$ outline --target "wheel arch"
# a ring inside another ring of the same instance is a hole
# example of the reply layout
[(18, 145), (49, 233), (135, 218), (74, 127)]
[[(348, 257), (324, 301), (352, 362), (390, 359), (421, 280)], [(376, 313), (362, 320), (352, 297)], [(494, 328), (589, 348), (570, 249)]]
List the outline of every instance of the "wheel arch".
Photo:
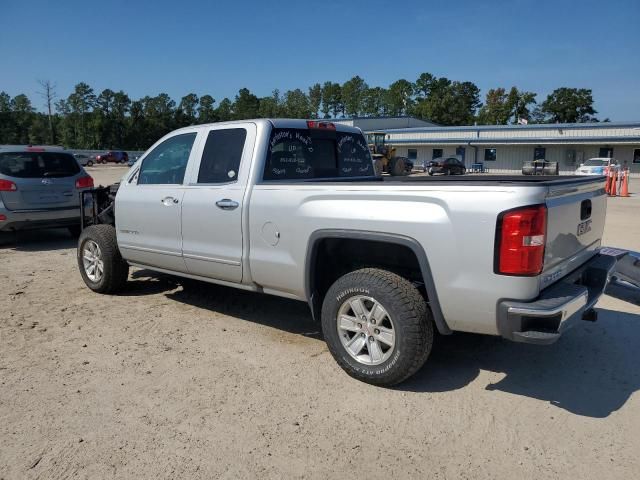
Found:
[(323, 299), (317, 290), (316, 280), (317, 276), (317, 260), (322, 242), (329, 239), (344, 240), (369, 241), (378, 243), (399, 245), (409, 249), (417, 260), (421, 276), (437, 329), (442, 334), (451, 334), (452, 330), (448, 326), (443, 315), (431, 269), (426, 253), (418, 241), (413, 238), (398, 234), (369, 231), (342, 229), (322, 229), (312, 233), (308, 242), (305, 263), (305, 274), (304, 281), (305, 295), (309, 304), (314, 321), (318, 319)]

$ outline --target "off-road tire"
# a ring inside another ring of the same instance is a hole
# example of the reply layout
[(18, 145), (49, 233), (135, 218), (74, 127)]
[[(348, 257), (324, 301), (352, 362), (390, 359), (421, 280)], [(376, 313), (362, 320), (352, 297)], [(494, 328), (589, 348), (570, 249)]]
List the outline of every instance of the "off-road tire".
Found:
[(405, 163), (403, 159), (395, 157), (395, 158), (390, 159), (389, 164), (389, 173), (393, 176), (402, 176), (406, 175)]
[[(128, 276), (129, 267), (126, 261), (122, 257), (117, 246), (116, 231), (114, 227), (110, 225), (103, 224), (99, 225), (92, 225), (83, 230), (78, 241), (77, 256), (77, 260), (81, 275), (86, 285), (92, 290), (99, 293), (110, 294), (115, 293), (123, 289), (126, 283)], [(101, 252), (104, 267), (102, 277), (97, 281), (92, 281), (87, 275), (83, 261), (83, 251), (85, 243), (90, 240), (94, 241), (99, 247)]]
[[(321, 319), (324, 338), (332, 355), (341, 368), (354, 378), (373, 385), (389, 387), (400, 383), (418, 371), (425, 363), (432, 349), (434, 332), (434, 324), (431, 312), (424, 298), (413, 284), (406, 279), (392, 272), (373, 268), (366, 268), (351, 272), (339, 278), (329, 289), (323, 301)], [(393, 322), (395, 337), (395, 345), (391, 356), (380, 365), (366, 365), (353, 358), (346, 350), (340, 339), (337, 324), (337, 316), (341, 305), (351, 297), (360, 295), (367, 296), (376, 300), (385, 308)]]
[(379, 177), (383, 175), (384, 171), (383, 161), (381, 159), (377, 158), (378, 159), (374, 159), (374, 171), (375, 175)]

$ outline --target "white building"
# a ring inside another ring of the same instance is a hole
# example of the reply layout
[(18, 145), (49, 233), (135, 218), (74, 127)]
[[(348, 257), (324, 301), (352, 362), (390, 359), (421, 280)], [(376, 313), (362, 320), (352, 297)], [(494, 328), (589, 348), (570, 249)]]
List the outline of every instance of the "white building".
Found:
[(433, 127), (438, 125), (435, 123), (407, 116), (383, 116), (381, 117), (357, 117), (337, 119), (326, 119), (330, 122), (359, 128), (364, 131), (404, 129), (418, 127)]
[(561, 173), (571, 173), (585, 160), (595, 157), (614, 157), (621, 165), (626, 161), (633, 176), (640, 176), (640, 122), (612, 122), (607, 123), (518, 125), (510, 126), (419, 127), (383, 130), (387, 133), (387, 142), (397, 148), (397, 155), (409, 157), (418, 165), (437, 157), (457, 155), (463, 159), (468, 168), (473, 164), (482, 164), (492, 173), (520, 173), (523, 162), (537, 159), (558, 162)]

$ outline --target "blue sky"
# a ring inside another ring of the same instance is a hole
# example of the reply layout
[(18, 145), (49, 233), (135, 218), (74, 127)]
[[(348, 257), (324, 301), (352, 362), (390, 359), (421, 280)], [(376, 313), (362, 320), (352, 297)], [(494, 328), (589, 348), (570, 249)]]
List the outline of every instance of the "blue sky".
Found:
[(219, 101), (225, 96), (233, 98), (239, 88), (246, 87), (261, 97), (275, 89), (305, 88), (317, 81), (343, 81), (360, 74), (371, 86), (384, 86), (401, 77), (414, 81), (422, 71), (478, 84), (483, 96), (490, 87), (513, 86), (538, 92), (540, 101), (556, 86), (592, 88), (600, 118), (615, 120), (640, 120), (640, 0), (578, 1), (517, 0), (505, 1), (335, 1), (185, 1), (0, 0), (3, 23), (0, 32), (0, 89), (12, 95), (26, 92), (40, 109), (43, 102), (34, 93), (39, 90), (36, 79), (49, 79), (57, 84), (58, 95), (67, 97), (76, 82), (86, 81), (98, 92), (105, 88), (122, 89), (133, 98), (165, 92), (177, 100), (186, 93), (210, 94)]

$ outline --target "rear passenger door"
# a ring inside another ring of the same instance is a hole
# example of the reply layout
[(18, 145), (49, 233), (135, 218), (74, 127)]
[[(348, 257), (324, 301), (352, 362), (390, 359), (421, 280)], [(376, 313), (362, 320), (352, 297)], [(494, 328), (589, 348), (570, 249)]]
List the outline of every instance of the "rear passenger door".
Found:
[(144, 158), (139, 170), (120, 187), (116, 197), (116, 224), (119, 248), (126, 259), (133, 262), (178, 272), (185, 272), (186, 268), (181, 251), (181, 207), (185, 189), (184, 180), (186, 168), (192, 153), (197, 134), (196, 130), (173, 135), (154, 147)]
[(195, 275), (232, 282), (241, 282), (243, 271), (243, 206), (256, 136), (256, 125), (248, 122), (236, 124), (211, 127), (202, 142), (200, 160), (189, 173), (190, 177), (186, 187), (182, 207), (182, 250), (188, 273)]

